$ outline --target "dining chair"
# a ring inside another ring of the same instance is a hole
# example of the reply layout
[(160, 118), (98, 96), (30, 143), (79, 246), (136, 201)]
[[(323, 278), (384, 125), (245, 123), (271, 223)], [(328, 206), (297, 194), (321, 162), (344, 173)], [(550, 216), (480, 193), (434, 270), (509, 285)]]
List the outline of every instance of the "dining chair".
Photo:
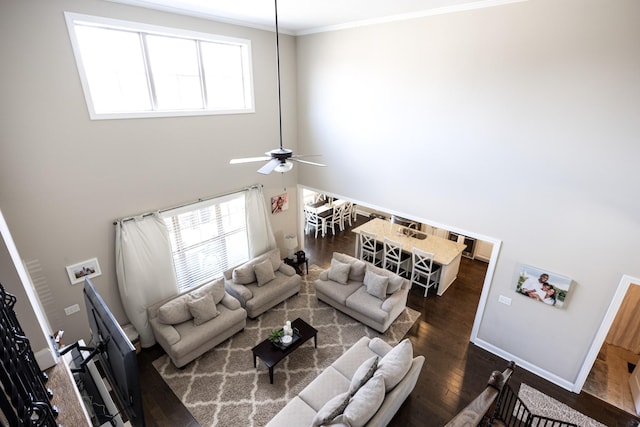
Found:
[(411, 255), (410, 255), (402, 250), (403, 246), (402, 243), (394, 241), (388, 238), (384, 238), (383, 268), (391, 271), (403, 277), (408, 277), (410, 269)]
[(431, 287), (437, 289), (439, 282), (441, 267), (440, 265), (433, 262), (434, 254), (416, 248), (412, 248), (412, 264), (411, 283), (424, 287), (424, 297), (427, 297), (428, 291)]
[(352, 211), (354, 207), (353, 203), (351, 202), (346, 202), (344, 206), (343, 216), (343, 220), (342, 222), (345, 227), (347, 222), (351, 228), (352, 224)]
[(304, 209), (305, 219), (305, 233), (310, 233), (310, 227), (315, 227), (315, 238), (317, 238), (319, 229), (321, 232), (323, 237), (325, 236), (326, 230), (325, 226), (326, 224), (323, 220), (318, 214), (317, 212)]
[(345, 205), (341, 204), (333, 207), (333, 213), (331, 218), (328, 222), (328, 226), (330, 226), (335, 235), (335, 230), (334, 228), (336, 224), (339, 227), (341, 231), (344, 231), (344, 221)]
[(366, 261), (378, 266), (382, 265), (383, 244), (376, 240), (376, 234), (371, 233), (362, 231), (359, 234), (360, 258), (361, 260)]

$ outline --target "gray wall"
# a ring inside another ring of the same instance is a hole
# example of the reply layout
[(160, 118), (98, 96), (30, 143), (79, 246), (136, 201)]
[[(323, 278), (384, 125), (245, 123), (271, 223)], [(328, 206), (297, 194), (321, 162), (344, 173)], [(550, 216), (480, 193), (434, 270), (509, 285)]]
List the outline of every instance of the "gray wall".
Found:
[[(23, 0), (0, 2), (0, 56), (3, 64), (0, 109), (0, 206), (22, 257), (27, 261), (39, 261), (45, 282), (54, 296), (48, 315), (52, 328), (65, 330), (65, 342), (70, 343), (89, 334), (80, 285), (71, 286), (64, 267), (97, 256), (103, 273), (94, 282), (118, 319), (126, 321), (117, 290), (114, 263), (114, 219), (179, 204), (241, 188), (258, 182), (263, 184), (266, 197), (281, 193), (286, 185), (294, 207), (296, 203), (297, 168), (285, 175), (273, 174), (267, 177), (255, 173), (260, 164), (230, 166), (227, 161), (234, 157), (256, 156), (278, 146), (275, 58), (275, 40), (273, 32), (251, 29), (94, 0)], [(90, 121), (87, 111), (64, 17), (64, 10), (251, 39), (252, 43), (256, 113), (244, 115)], [(281, 55), (285, 145), (295, 148), (296, 122), (295, 107), (295, 38), (281, 36)], [(283, 232), (295, 231), (296, 211), (291, 210), (272, 216), (275, 232), (281, 244)], [(67, 317), (63, 308), (77, 303), (83, 309)]]
[[(477, 338), (496, 351), (516, 356), (564, 386), (573, 383), (622, 274), (640, 275), (637, 247), (640, 238), (637, 163), (640, 158), (640, 49), (639, 2), (632, 0), (537, 0), (496, 7), (299, 37), (297, 45), (300, 150), (322, 152), (328, 169), (306, 169), (300, 173), (300, 184), (399, 211), (424, 220), (448, 225), (504, 241)], [(551, 308), (513, 293), (519, 262), (571, 277), (574, 285), (564, 310)], [(497, 303), (500, 294), (513, 298), (511, 307)]]

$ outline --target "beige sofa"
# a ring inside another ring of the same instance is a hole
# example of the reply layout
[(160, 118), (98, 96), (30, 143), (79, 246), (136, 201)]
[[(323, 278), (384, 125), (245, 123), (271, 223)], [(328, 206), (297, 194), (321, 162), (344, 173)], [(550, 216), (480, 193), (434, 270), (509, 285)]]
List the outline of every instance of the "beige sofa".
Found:
[(275, 248), (241, 265), (224, 271), (225, 287), (226, 291), (238, 300), (251, 319), (255, 318), (264, 312), (299, 292), (301, 287), (302, 279), (296, 273), (294, 268), (284, 263), (280, 257), (279, 249)]
[(405, 308), (411, 282), (391, 272), (345, 254), (334, 252), (331, 263), (331, 268), (322, 272), (314, 283), (317, 298), (378, 331), (384, 333)]
[(357, 426), (380, 427), (388, 425), (395, 414), (414, 388), (425, 360), (424, 356), (413, 357), (412, 343), (407, 338), (393, 348), (381, 339), (363, 337), (327, 368), (294, 398), (268, 423), (267, 427), (303, 427), (329, 426)]
[(184, 366), (217, 345), (245, 328), (247, 314), (238, 301), (225, 291), (224, 280), (221, 278), (204, 284), (152, 305), (147, 310), (149, 321), (155, 337), (175, 365), (180, 368)]

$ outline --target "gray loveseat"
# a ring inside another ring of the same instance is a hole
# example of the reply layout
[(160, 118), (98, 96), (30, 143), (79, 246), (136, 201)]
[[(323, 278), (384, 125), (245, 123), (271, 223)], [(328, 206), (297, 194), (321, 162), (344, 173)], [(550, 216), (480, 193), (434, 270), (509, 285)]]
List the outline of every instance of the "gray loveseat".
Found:
[(388, 425), (395, 414), (414, 388), (425, 360), (424, 356), (413, 357), (412, 343), (407, 338), (393, 348), (381, 339), (363, 337), (327, 368), (296, 396), (268, 423), (266, 427), (286, 427), (347, 426), (357, 426), (380, 427)]
[(156, 340), (166, 352), (176, 367), (182, 367), (217, 345), (245, 328), (247, 314), (238, 301), (226, 292), (224, 286), (224, 280), (220, 278), (184, 292), (154, 304), (147, 308), (148, 318)]
[(316, 292), (317, 298), (378, 331), (384, 333), (405, 308), (411, 282), (394, 273), (345, 254), (334, 252), (331, 263), (331, 268), (322, 272), (314, 283)]
[(301, 287), (302, 279), (296, 273), (295, 269), (282, 261), (279, 250), (275, 248), (239, 266), (224, 271), (225, 287), (227, 292), (238, 300), (251, 319), (255, 318), (264, 312), (299, 292)]

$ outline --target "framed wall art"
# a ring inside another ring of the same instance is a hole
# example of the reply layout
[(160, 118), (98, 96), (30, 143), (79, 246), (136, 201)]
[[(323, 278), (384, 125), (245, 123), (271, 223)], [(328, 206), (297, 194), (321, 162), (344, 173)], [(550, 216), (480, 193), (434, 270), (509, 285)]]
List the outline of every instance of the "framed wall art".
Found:
[(284, 193), (279, 195), (278, 195), (271, 198), (271, 204), (272, 214), (278, 213), (284, 211), (288, 209), (288, 193)]
[(101, 275), (101, 270), (97, 258), (93, 258), (88, 260), (66, 267), (67, 274), (72, 285), (80, 283), (84, 281), (85, 277), (93, 278)]
[(561, 308), (565, 305), (565, 301), (570, 290), (571, 279), (568, 277), (525, 264), (520, 264), (519, 271), (516, 283), (516, 292), (531, 299), (553, 307)]

